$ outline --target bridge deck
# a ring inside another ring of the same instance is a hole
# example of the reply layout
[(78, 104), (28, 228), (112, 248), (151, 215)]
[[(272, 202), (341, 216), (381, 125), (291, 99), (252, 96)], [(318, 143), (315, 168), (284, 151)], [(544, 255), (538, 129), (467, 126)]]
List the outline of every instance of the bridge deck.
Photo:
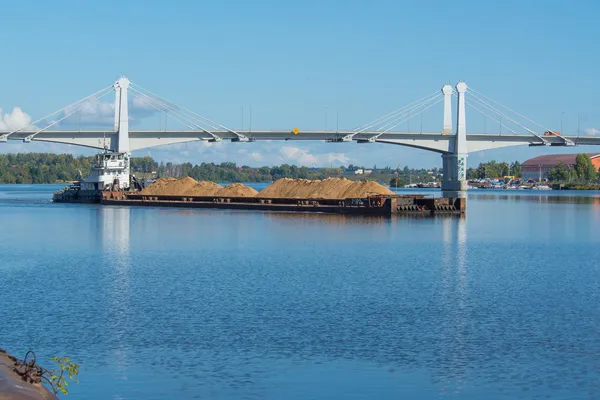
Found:
[[(171, 144), (199, 141), (215, 141), (215, 137), (224, 141), (240, 141), (239, 133), (251, 141), (322, 141), (337, 142), (352, 141), (360, 143), (368, 143), (372, 141), (378, 143), (402, 145), (443, 153), (450, 152), (455, 134), (402, 132), (363, 132), (356, 134), (350, 131), (302, 131), (296, 134), (290, 131), (277, 130), (271, 131), (237, 131), (237, 134), (231, 131), (194, 131), (172, 130), (167, 131), (147, 130), (129, 131), (130, 150), (134, 150)], [(538, 137), (531, 135), (495, 134), (467, 134), (468, 152), (518, 145), (539, 145), (564, 146), (570, 143), (577, 145), (600, 145), (600, 137), (584, 136), (552, 136)], [(31, 140), (36, 141), (62, 143), (101, 149), (115, 150), (117, 143), (117, 132), (108, 130), (82, 131), (49, 131), (37, 133)], [(7, 137), (8, 132), (0, 132), (0, 142), (11, 140), (25, 140), (36, 131), (23, 131), (14, 133)]]

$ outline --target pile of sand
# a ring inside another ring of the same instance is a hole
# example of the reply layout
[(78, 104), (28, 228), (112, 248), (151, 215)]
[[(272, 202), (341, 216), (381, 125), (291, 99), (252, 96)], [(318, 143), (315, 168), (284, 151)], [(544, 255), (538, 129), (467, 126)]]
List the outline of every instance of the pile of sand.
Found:
[(222, 188), (221, 186), (210, 182), (198, 182), (189, 176), (181, 179), (173, 178), (162, 178), (158, 179), (153, 183), (142, 191), (141, 194), (154, 195), (194, 195), (198, 196), (207, 195), (213, 195), (218, 190)]
[(141, 194), (156, 195), (162, 195), (169, 194), (173, 191), (173, 187), (178, 184), (179, 179), (175, 178), (159, 178), (149, 186), (142, 190)]
[(256, 197), (293, 198), (360, 198), (372, 195), (383, 194), (387, 195), (394, 194), (390, 190), (375, 182), (369, 182), (351, 181), (344, 178), (329, 178), (322, 180), (294, 179), (284, 178), (278, 180), (260, 192)]
[(259, 192), (252, 188), (239, 183), (235, 183), (224, 187), (212, 182), (206, 181), (197, 182), (192, 178), (186, 177), (181, 179), (173, 178), (160, 178), (140, 193), (150, 195), (220, 196), (243, 197), (288, 198), (362, 198), (372, 195), (387, 195), (394, 194), (389, 189), (375, 182), (369, 181), (353, 181), (343, 178), (329, 178), (322, 180), (292, 179), (286, 178), (280, 179)]
[(390, 195), (394, 194), (392, 191), (376, 182), (370, 181), (365, 181), (363, 182), (354, 182), (343, 194), (342, 198), (361, 198), (374, 195)]
[(240, 183), (233, 183), (219, 190), (214, 194), (217, 196), (221, 196), (244, 197), (253, 197), (258, 194), (258, 191), (250, 187), (244, 185)]
[(258, 193), (255, 189), (248, 187), (240, 183), (236, 183), (223, 187), (213, 182), (207, 181), (195, 181), (191, 176), (179, 179), (175, 178), (161, 178), (157, 180), (140, 193), (149, 195), (196, 196), (221, 196), (244, 197), (253, 197)]
[(219, 191), (223, 189), (223, 187), (213, 182), (207, 181), (195, 182), (197, 183), (185, 191), (180, 193), (176, 193), (177, 195), (182, 194), (180, 195), (199, 196), (213, 196)]

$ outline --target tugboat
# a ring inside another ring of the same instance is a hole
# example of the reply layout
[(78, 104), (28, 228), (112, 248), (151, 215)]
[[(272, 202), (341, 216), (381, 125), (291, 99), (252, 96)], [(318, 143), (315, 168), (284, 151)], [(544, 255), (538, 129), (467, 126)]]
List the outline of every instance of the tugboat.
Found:
[(102, 191), (117, 191), (122, 192), (126, 191), (141, 190), (142, 187), (134, 176), (130, 174), (130, 158), (128, 153), (104, 151), (96, 156), (96, 161), (90, 172), (89, 176), (65, 188), (54, 193), (53, 198), (53, 202), (74, 203), (100, 203), (102, 199)]

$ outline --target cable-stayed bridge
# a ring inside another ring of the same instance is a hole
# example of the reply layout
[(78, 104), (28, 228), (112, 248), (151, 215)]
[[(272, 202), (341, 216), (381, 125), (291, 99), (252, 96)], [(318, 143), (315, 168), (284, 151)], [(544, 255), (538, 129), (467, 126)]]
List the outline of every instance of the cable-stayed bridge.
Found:
[[(462, 192), (466, 190), (467, 153), (515, 145), (551, 146), (600, 145), (600, 138), (588, 136), (564, 136), (544, 126), (468, 87), (463, 81), (454, 88), (448, 85), (420, 99), (372, 121), (351, 131), (300, 131), (296, 129), (265, 131), (247, 131), (230, 129), (212, 120), (168, 100), (131, 82), (123, 76), (113, 84), (82, 99), (17, 129), (0, 133), (0, 143), (15, 140), (26, 142), (51, 142), (82, 146), (129, 155), (131, 151), (157, 146), (198, 141), (219, 142), (223, 141), (240, 142), (271, 141), (312, 141), (374, 143), (401, 145), (441, 153), (443, 161), (443, 176), (442, 189), (446, 192)], [(63, 130), (60, 123), (70, 118), (114, 92), (114, 124), (112, 129), (98, 130)], [(170, 119), (178, 122), (185, 129), (129, 130), (129, 96), (150, 109), (166, 113)], [(443, 129), (439, 132), (404, 132), (396, 130), (399, 126), (427, 111), (438, 103), (443, 103)], [(497, 124), (506, 133), (466, 133), (466, 110), (467, 106)], [(452, 123), (452, 96), (457, 96), (456, 124)]]

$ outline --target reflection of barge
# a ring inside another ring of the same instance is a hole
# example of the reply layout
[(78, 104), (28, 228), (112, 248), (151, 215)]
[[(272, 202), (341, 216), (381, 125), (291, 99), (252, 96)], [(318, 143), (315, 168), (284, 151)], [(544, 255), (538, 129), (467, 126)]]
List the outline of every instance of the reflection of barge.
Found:
[(198, 208), (296, 212), (307, 212), (370, 215), (415, 214), (429, 215), (436, 214), (461, 214), (466, 212), (466, 198), (434, 198), (421, 195), (381, 195), (364, 198), (330, 199), (267, 198), (253, 197), (182, 196), (154, 195), (146, 195), (135, 193), (103, 191), (101, 203), (105, 205)]

